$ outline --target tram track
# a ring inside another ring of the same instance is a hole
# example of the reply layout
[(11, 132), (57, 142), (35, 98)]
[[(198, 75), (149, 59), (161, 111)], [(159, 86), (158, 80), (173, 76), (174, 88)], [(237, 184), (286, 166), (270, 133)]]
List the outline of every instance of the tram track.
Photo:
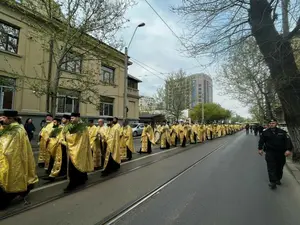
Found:
[(128, 213), (136, 208), (157, 194), (166, 187), (180, 177), (192, 169), (212, 154), (217, 151), (223, 148), (229, 142), (225, 142), (225, 143), (219, 146), (212, 151), (205, 155), (195, 162), (183, 170), (178, 173), (167, 181), (161, 185), (150, 191), (141, 197), (134, 201), (128, 204), (119, 210), (94, 225), (111, 225), (115, 223)]
[[(183, 149), (181, 148), (175, 148), (168, 150), (165, 152), (160, 152), (161, 156), (156, 159), (154, 159), (127, 170), (118, 172), (109, 176), (103, 178), (97, 179), (94, 181), (90, 182), (82, 188), (78, 189), (71, 193), (64, 193), (62, 192), (54, 196), (52, 196), (46, 199), (36, 203), (24, 206), (20, 208), (9, 210), (2, 215), (0, 214), (0, 221), (19, 214), (41, 206), (59, 199), (73, 194), (93, 186), (104, 182), (109, 180), (135, 171), (166, 159), (182, 153), (197, 146), (198, 145), (190, 145)], [(226, 137), (223, 144), (222, 144), (199, 160), (174, 177), (179, 177), (184, 173), (195, 166), (211, 154), (221, 148), (227, 144)], [(198, 146), (204, 147), (208, 145), (213, 142), (207, 142), (205, 143)], [(145, 196), (136, 201), (138, 202), (150, 195), (154, 196), (149, 193)], [(146, 156), (139, 159), (139, 161), (142, 161), (149, 157)], [(96, 175), (100, 173), (100, 171), (96, 171), (91, 175)], [(126, 207), (127, 210), (129, 208), (133, 205), (138, 203), (134, 202), (136, 203), (130, 204), (130, 207)], [(171, 182), (177, 178), (172, 177)], [(128, 166), (131, 162), (125, 163)], [(170, 183), (170, 180), (165, 183), (165, 184)], [(118, 215), (124, 211), (123, 209)], [(98, 223), (101, 224), (107, 224), (105, 223)], [(148, 156), (151, 158), (151, 155)], [(156, 188), (160, 190), (162, 189)], [(106, 221), (110, 221), (110, 219)]]

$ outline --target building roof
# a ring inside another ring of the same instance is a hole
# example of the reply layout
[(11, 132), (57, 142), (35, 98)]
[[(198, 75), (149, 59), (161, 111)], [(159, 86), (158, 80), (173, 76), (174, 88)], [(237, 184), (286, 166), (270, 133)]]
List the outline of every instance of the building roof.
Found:
[(129, 74), (128, 73), (128, 78), (130, 78), (137, 81), (137, 82), (141, 83), (142, 81), (139, 79)]

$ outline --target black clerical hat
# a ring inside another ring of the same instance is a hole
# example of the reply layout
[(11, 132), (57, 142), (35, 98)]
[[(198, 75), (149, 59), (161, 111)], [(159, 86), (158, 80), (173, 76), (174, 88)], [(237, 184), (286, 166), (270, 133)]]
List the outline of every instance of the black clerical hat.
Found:
[(60, 123), (61, 121), (61, 119), (56, 117), (52, 120), (55, 120)]
[(108, 123), (109, 122), (113, 121), (113, 118), (107, 118)]
[(52, 117), (53, 119), (53, 115), (51, 114), (47, 114), (46, 117)]
[(71, 117), (80, 117), (80, 113), (77, 113), (73, 112), (72, 114), (71, 112)]
[(18, 115), (18, 111), (12, 110), (7, 110), (3, 111), (2, 115), (6, 117), (17, 117)]
[(71, 116), (66, 114), (65, 114), (61, 117), (66, 119), (69, 120), (71, 119)]

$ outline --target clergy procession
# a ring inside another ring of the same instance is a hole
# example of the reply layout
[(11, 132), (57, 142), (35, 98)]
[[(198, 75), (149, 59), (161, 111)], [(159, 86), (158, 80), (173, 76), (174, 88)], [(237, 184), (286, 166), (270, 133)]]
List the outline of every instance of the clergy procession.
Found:
[[(106, 176), (119, 170), (122, 161), (131, 160), (134, 153), (135, 153), (132, 128), (126, 120), (121, 125), (116, 117), (106, 119), (107, 123), (106, 126), (103, 119), (98, 119), (98, 126), (94, 125), (94, 120), (90, 120), (86, 123), (81, 119), (79, 113), (73, 113), (70, 115), (63, 115), (61, 119), (48, 114), (46, 117), (46, 123), (41, 130), (39, 134), (39, 151), (38, 160), (36, 163), (30, 142), (26, 132), (22, 124), (18, 123), (18, 111), (4, 111), (0, 118), (1, 123), (0, 130), (0, 209), (4, 209), (9, 206), (12, 200), (16, 198), (23, 198), (25, 201), (28, 194), (39, 181), (36, 171), (36, 165), (40, 168), (44, 168), (46, 176), (41, 179), (51, 182), (63, 179), (68, 179), (69, 183), (64, 190), (65, 193), (71, 192), (83, 186), (88, 179), (88, 173), (93, 171), (102, 170), (101, 175)], [(157, 145), (162, 149), (169, 149), (176, 146), (185, 147), (189, 144), (194, 144), (201, 143), (235, 133), (243, 128), (241, 125), (231, 124), (201, 124), (181, 121), (170, 124), (166, 121), (153, 125), (146, 123), (141, 136), (141, 148), (136, 152), (152, 154), (152, 146)]]

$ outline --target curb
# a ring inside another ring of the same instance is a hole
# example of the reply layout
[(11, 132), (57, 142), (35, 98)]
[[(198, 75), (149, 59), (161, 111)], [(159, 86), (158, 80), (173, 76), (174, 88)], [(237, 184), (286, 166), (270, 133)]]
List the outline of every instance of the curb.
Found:
[(300, 184), (300, 172), (298, 168), (296, 167), (291, 158), (287, 158), (286, 161), (286, 167), (294, 177), (299, 184)]

